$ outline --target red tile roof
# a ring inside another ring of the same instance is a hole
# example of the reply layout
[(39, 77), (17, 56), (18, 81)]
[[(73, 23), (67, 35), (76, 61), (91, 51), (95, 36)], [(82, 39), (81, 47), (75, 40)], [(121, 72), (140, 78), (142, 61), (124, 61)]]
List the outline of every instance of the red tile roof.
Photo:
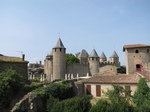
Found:
[(107, 84), (137, 84), (140, 78), (139, 76), (135, 75), (127, 75), (122, 74), (118, 75), (114, 75), (110, 76), (111, 75), (107, 76), (98, 76), (83, 80), (81, 81), (84, 83), (92, 83)]
[(146, 47), (150, 47), (150, 45), (138, 44), (134, 44), (130, 45), (124, 45), (123, 47), (123, 51), (125, 51), (125, 49), (129, 48), (133, 48)]

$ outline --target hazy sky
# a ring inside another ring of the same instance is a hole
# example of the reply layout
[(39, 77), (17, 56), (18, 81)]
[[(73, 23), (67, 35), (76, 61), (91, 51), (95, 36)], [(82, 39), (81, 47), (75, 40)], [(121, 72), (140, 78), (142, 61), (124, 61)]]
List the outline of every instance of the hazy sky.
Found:
[(21, 51), (26, 55), (26, 59), (31, 63), (35, 63), (40, 60), (43, 62), (47, 54), (51, 52), (51, 50), (55, 45), (58, 39), (60, 32), (60, 37), (64, 45), (67, 49), (66, 52), (74, 54), (84, 49), (90, 54), (93, 48), (95, 49), (99, 55), (104, 52), (108, 59), (111, 56), (114, 50), (116, 51), (120, 58), (121, 65), (125, 65), (125, 54), (123, 51), (123, 46), (131, 44), (145, 44), (150, 45), (150, 0), (0, 0), (0, 54), (8, 56), (14, 56), (21, 57)]

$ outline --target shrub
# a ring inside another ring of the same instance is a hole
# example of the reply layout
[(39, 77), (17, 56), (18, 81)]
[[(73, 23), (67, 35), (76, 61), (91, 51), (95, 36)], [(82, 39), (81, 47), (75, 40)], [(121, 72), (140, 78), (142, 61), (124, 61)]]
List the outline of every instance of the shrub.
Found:
[(50, 112), (59, 112), (61, 109), (61, 112), (88, 112), (91, 107), (91, 104), (89, 98), (85, 96), (81, 97), (75, 97), (70, 99), (62, 100), (64, 101), (59, 101), (55, 99), (56, 100), (52, 99), (49, 99), (47, 103), (47, 111)]
[(19, 90), (23, 87), (23, 83), (22, 85), (21, 80), (22, 79), (21, 75), (16, 72), (16, 71), (11, 69), (7, 69), (7, 70), (1, 73), (0, 74), (0, 99), (1, 97), (0, 104), (0, 110), (6, 109), (10, 104), (13, 98), (13, 95), (17, 94)]
[(43, 86), (43, 83), (32, 83), (32, 84), (25, 86), (24, 89), (26, 93), (28, 92), (32, 92), (31, 91)]

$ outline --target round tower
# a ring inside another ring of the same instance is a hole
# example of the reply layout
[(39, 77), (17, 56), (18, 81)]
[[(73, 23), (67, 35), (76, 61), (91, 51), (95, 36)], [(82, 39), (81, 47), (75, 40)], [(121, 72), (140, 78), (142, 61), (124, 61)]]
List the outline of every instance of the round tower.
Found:
[(57, 42), (55, 47), (53, 49), (53, 77), (54, 81), (56, 79), (65, 79), (66, 67), (66, 49), (63, 44), (60, 38), (59, 38)]
[(99, 58), (99, 57), (96, 51), (94, 50), (96, 49), (93, 49), (89, 57), (89, 60), (90, 72), (93, 76), (94, 74), (99, 72), (98, 68), (100, 67)]

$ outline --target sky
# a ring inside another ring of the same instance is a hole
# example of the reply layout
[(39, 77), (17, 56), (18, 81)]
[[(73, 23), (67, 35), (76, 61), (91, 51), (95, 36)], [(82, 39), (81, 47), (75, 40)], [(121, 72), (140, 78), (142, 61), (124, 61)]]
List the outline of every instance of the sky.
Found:
[(99, 56), (103, 51), (108, 59), (112, 54), (115, 50), (118, 54), (121, 65), (125, 65), (125, 54), (123, 51), (123, 46), (133, 44), (143, 44), (150, 45), (150, 0), (0, 0), (0, 54), (8, 56), (22, 57), (22, 53), (25, 54), (25, 59), (31, 63), (35, 63), (41, 61), (44, 65), (44, 60), (47, 54), (49, 54), (54, 46), (55, 46), (58, 39), (60, 37), (63, 43), (66, 48), (66, 53), (70, 53), (75, 54), (83, 49), (84, 49), (90, 54), (93, 49), (95, 49)]

